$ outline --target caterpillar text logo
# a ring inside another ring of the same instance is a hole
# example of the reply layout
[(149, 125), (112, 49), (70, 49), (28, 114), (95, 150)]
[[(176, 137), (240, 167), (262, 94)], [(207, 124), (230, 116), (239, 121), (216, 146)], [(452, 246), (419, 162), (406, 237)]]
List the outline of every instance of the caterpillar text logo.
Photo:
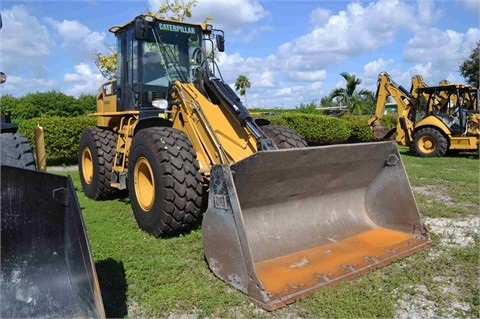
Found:
[(174, 25), (170, 24), (160, 23), (159, 25), (159, 29), (163, 31), (168, 31), (184, 33), (189, 34), (195, 34), (195, 29), (192, 27), (188, 26)]

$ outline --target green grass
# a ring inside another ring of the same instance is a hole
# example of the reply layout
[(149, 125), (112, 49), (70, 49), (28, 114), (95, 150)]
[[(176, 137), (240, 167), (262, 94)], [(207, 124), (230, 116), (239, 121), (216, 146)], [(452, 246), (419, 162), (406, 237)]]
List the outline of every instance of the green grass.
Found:
[(412, 186), (419, 188), (427, 188), (426, 194), (421, 192), (415, 192), (416, 199), (421, 213), (425, 216), (434, 217), (461, 218), (479, 213), (480, 201), (480, 162), (476, 153), (461, 153), (455, 156), (448, 156), (440, 158), (419, 158), (411, 155), (406, 147), (400, 147), (400, 151)]
[[(203, 255), (201, 229), (186, 235), (168, 239), (154, 239), (137, 227), (128, 199), (98, 202), (86, 198), (81, 191), (78, 172), (65, 172), (71, 176), (77, 191), (98, 275), (107, 317), (166, 317), (170, 314), (191, 314), (199, 318), (283, 318), (289, 316), (307, 318), (394, 318), (397, 301), (405, 295), (411, 295), (413, 299), (422, 297), (434, 302), (437, 315), (442, 316), (455, 312), (458, 318), (476, 318), (480, 310), (479, 289), (479, 263), (480, 239), (475, 234), (475, 244), (465, 247), (452, 247), (439, 244), (442, 234), (430, 233), (438, 245), (353, 280), (320, 290), (305, 298), (271, 313), (265, 311), (252, 303), (247, 296), (225, 284), (211, 273)], [(444, 217), (455, 219), (468, 219), (479, 214), (479, 161), (474, 156), (464, 155), (430, 159), (413, 157), (404, 147), (400, 149), (422, 216), (431, 218)], [(468, 311), (452, 309), (452, 299), (468, 305)], [(418, 284), (426, 287), (428, 293), (419, 293)], [(415, 189), (428, 189), (427, 193), (418, 193)], [(445, 291), (445, 287), (455, 286), (454, 291)]]

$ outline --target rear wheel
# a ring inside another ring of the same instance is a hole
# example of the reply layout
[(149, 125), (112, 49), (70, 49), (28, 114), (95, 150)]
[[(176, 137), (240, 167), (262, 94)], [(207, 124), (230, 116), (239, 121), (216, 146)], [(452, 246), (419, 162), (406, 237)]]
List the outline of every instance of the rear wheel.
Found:
[(294, 130), (290, 128), (285, 126), (275, 125), (266, 125), (260, 127), (267, 137), (273, 140), (279, 149), (295, 148), (302, 147), (307, 147), (306, 141)]
[(141, 130), (133, 137), (128, 166), (128, 186), (133, 213), (140, 228), (156, 237), (168, 237), (188, 232), (199, 225), (201, 221), (202, 187), (202, 178), (199, 172), (199, 166), (193, 146), (183, 132), (167, 127), (154, 127)]
[(440, 157), (444, 156), (448, 148), (448, 143), (446, 137), (441, 133), (437, 130), (432, 128), (424, 128), (416, 132), (414, 137), (413, 144), (413, 150), (416, 155), (422, 157)]
[(0, 158), (0, 164), (5, 165), (27, 169), (36, 170), (35, 161), (32, 149), (27, 138), (23, 135), (16, 133), (2, 133), (0, 136), (1, 153)]
[(115, 151), (117, 137), (116, 133), (104, 128), (94, 127), (89, 127), (83, 131), (80, 140), (78, 154), (78, 165), (81, 183), (84, 192), (87, 197), (96, 200), (103, 200), (115, 198), (123, 194), (120, 190), (111, 187), (111, 175)]

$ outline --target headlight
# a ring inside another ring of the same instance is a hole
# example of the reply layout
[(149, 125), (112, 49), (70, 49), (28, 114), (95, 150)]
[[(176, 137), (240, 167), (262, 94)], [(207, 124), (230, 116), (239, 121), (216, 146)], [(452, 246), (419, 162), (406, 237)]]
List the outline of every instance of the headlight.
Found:
[(152, 106), (156, 108), (164, 110), (168, 108), (168, 101), (164, 99), (156, 99), (152, 101)]

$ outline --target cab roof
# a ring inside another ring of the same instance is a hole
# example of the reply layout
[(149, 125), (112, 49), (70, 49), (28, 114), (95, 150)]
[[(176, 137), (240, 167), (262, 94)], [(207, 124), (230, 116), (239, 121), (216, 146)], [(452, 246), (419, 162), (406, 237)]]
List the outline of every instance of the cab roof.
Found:
[(152, 17), (157, 21), (162, 21), (164, 22), (185, 25), (200, 27), (201, 28), (203, 32), (207, 31), (207, 26), (210, 24), (204, 23), (192, 23), (183, 21), (179, 21), (156, 16), (157, 15), (149, 14), (143, 14), (138, 16), (126, 23), (122, 25), (117, 25), (113, 26), (108, 30), (111, 32), (115, 34), (127, 28), (134, 23), (137, 18), (142, 17)]

